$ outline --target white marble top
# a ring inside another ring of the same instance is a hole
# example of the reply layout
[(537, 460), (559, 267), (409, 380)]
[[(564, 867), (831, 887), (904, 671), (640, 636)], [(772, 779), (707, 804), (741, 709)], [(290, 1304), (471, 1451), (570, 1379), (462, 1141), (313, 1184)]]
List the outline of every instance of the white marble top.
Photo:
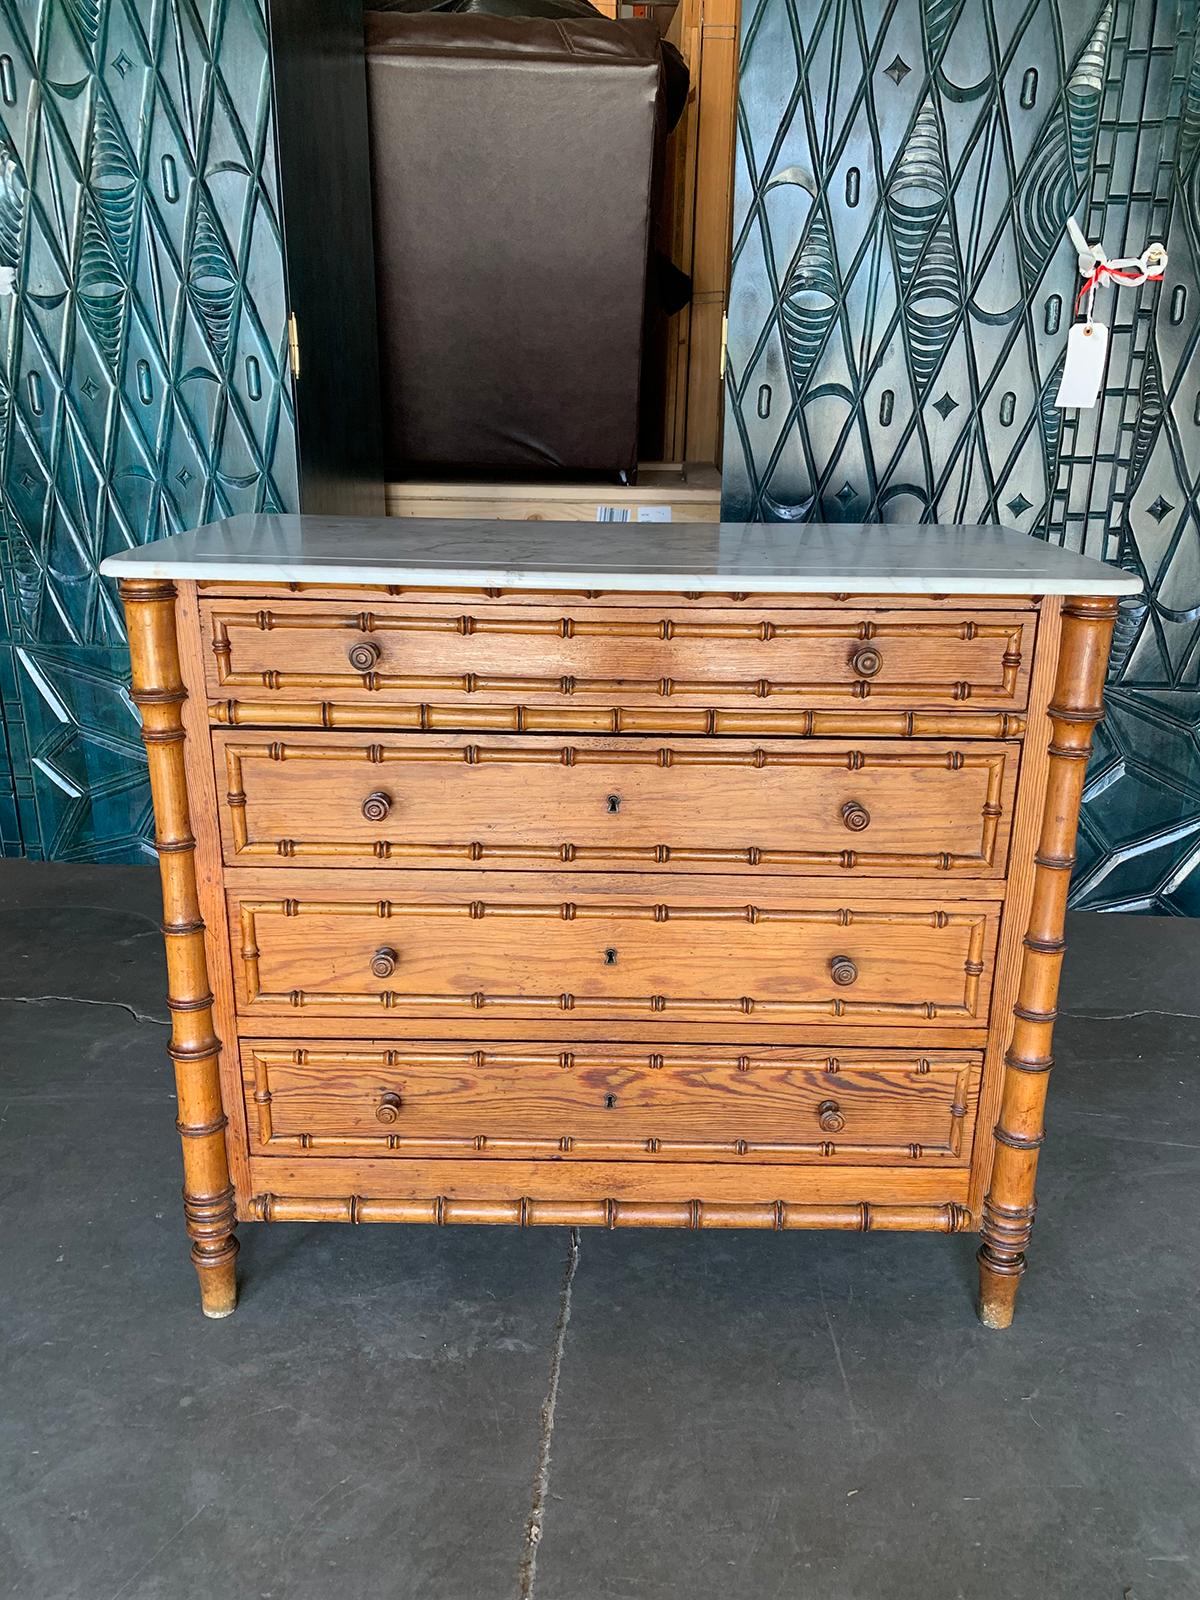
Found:
[(1018, 595), (1133, 594), (1142, 588), (1137, 576), (1017, 532), (996, 527), (880, 524), (698, 523), (607, 523), (373, 518), (246, 514), (105, 558), (100, 571), (107, 576), (263, 582), (502, 588), (723, 592)]

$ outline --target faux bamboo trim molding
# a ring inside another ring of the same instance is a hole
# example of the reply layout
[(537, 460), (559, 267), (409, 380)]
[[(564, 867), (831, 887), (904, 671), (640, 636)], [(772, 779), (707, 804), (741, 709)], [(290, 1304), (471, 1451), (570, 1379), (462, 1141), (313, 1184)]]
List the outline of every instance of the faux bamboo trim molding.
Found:
[(819, 1229), (845, 1231), (931, 1231), (949, 1233), (969, 1231), (974, 1221), (968, 1208), (955, 1202), (934, 1205), (857, 1203), (846, 1205), (801, 1204), (781, 1201), (756, 1203), (690, 1201), (676, 1202), (646, 1202), (610, 1199), (550, 1200), (516, 1197), (506, 1200), (477, 1200), (440, 1196), (406, 1199), (359, 1196), (309, 1197), (261, 1193), (252, 1197), (249, 1210), (257, 1220), (348, 1223), (481, 1224), (524, 1226), (668, 1227), (695, 1230), (736, 1228), (783, 1231)]
[(1053, 1063), (1051, 1042), (1063, 952), (1065, 915), (1080, 803), (1093, 730), (1103, 714), (1103, 684), (1117, 608), (1114, 597), (1071, 598), (1062, 607), (1062, 635), (1055, 686), (1048, 711), (1052, 729), (1049, 769), (1035, 869), (1033, 894), (1004, 1079), (993, 1170), (981, 1220), (979, 1315), (987, 1327), (1009, 1327), (1033, 1222), (1036, 1169), (1044, 1132), (1044, 1111), (1049, 1069)]
[(200, 1284), (203, 1313), (213, 1318), (229, 1315), (236, 1305), (236, 1210), (225, 1145), (225, 1119), (217, 1067), (221, 1044), (215, 1035), (202, 920), (199, 905), (183, 753), (184, 733), (180, 709), (186, 697), (180, 666), (175, 625), (175, 585), (164, 581), (123, 580), (119, 587), (125, 610), (132, 667), (132, 697), (141, 714), (155, 814), (163, 901), (163, 932), (166, 951), (171, 1038), (168, 1050), (174, 1065), (184, 1169), (184, 1216)]
[(675, 734), (740, 736), (930, 738), (1014, 740), (1023, 737), (1028, 722), (1024, 713), (1006, 712), (779, 709), (739, 709), (638, 706), (605, 707), (419, 703), (391, 705), (320, 700), (285, 702), (228, 698), (209, 701), (209, 718), (213, 725), (230, 727), (356, 729), (407, 732), (571, 733), (604, 735)]
[(904, 641), (920, 638), (968, 641), (989, 638), (1005, 640), (1006, 653), (1018, 655), (1023, 620), (1014, 625), (926, 616), (892, 622), (824, 620), (725, 620), (677, 621), (670, 618), (621, 617), (585, 618), (502, 615), (480, 616), (361, 611), (340, 613), (329, 607), (311, 613), (293, 608), (280, 612), (266, 609), (223, 611), (213, 608), (210, 612), (213, 634), (212, 652), (219, 659), (230, 655), (229, 628), (263, 631), (346, 631), (365, 634), (438, 634), (463, 637), (485, 634), (536, 638), (673, 639), (768, 641), (773, 639), (870, 641), (894, 638)]

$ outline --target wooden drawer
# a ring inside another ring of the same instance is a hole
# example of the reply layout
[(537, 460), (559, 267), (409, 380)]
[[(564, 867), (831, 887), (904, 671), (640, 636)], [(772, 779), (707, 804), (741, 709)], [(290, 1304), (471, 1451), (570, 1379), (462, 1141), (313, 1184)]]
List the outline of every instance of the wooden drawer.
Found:
[(862, 745), (728, 740), (662, 745), (645, 739), (561, 741), (513, 737), (414, 736), (377, 742), (348, 733), (272, 741), (222, 733), (214, 734), (225, 860), (232, 863), (362, 864), (381, 860), (420, 867), (470, 864), (588, 869), (814, 872), (832, 869), (876, 873), (948, 872), (963, 877), (1001, 877), (1005, 868), (1018, 754), (1016, 746), (862, 741)]
[(777, 1047), (740, 1052), (731, 1048), (588, 1044), (561, 1051), (547, 1044), (465, 1046), (307, 1041), (297, 1046), (255, 1039), (242, 1043), (242, 1064), (253, 1155), (365, 1155), (602, 1160), (962, 1165), (968, 1161), (982, 1064), (978, 1052), (845, 1051), (834, 1057), (816, 1049)]
[(379, 702), (390, 704), (570, 706), (670, 705), (718, 708), (836, 706), (1022, 708), (1026, 703), (1035, 618), (1031, 612), (957, 609), (828, 611), (796, 609), (752, 615), (629, 608), (577, 606), (570, 613), (516, 606), (465, 614), (458, 607), (385, 603), (369, 610), (334, 603), (280, 602), (267, 607), (234, 600), (202, 602), (210, 694), (302, 701)]
[(793, 881), (740, 879), (736, 891), (714, 879), (610, 878), (602, 889), (578, 879), (558, 884), (497, 873), (384, 874), (322, 873), (312, 871), (295, 899), (274, 893), (275, 874), (259, 874), (265, 893), (248, 888), (245, 873), (229, 896), (237, 1000), (242, 1013), (327, 1011), (370, 1016), (386, 1010), (414, 1017), (499, 1014), (524, 1019), (570, 1014), (586, 1020), (676, 1021), (785, 1022), (840, 1017), (871, 1023), (920, 1018), (924, 1026), (981, 1023), (987, 1015), (999, 904), (899, 897), (855, 903), (803, 895)]

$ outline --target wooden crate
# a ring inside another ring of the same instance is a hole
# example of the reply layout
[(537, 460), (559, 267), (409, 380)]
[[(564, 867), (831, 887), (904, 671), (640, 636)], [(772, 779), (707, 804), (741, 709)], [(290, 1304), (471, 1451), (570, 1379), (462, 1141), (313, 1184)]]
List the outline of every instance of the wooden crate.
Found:
[(532, 483), (439, 481), (422, 479), (391, 482), (386, 487), (387, 511), (390, 516), (477, 519), (581, 521), (655, 520), (647, 513), (667, 511), (666, 521), (717, 522), (720, 515), (721, 480), (719, 471), (709, 463), (647, 464), (640, 468), (636, 485), (628, 486), (600, 482)]

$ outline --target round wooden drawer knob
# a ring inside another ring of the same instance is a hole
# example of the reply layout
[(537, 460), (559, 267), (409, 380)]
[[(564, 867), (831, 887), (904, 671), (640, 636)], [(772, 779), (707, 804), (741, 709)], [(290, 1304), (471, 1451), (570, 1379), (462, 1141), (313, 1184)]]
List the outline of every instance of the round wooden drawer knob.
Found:
[(844, 824), (850, 831), (857, 832), (865, 830), (869, 826), (871, 819), (869, 811), (857, 801), (848, 801), (842, 806), (841, 813)]
[(838, 1133), (844, 1129), (845, 1123), (838, 1104), (835, 1100), (828, 1099), (821, 1102), (817, 1108), (820, 1128), (826, 1133)]
[(384, 1124), (391, 1124), (397, 1121), (402, 1102), (401, 1096), (397, 1093), (388, 1091), (382, 1094), (375, 1112), (376, 1120)]
[(375, 953), (371, 960), (370, 969), (373, 976), (382, 979), (392, 976), (398, 963), (399, 957), (398, 953), (393, 947), (381, 947)]
[(380, 646), (373, 642), (365, 641), (354, 644), (350, 647), (348, 653), (348, 659), (351, 666), (355, 671), (365, 673), (371, 671), (377, 663), (381, 654)]
[(846, 955), (836, 955), (830, 959), (830, 973), (835, 984), (846, 986), (853, 984), (858, 976), (858, 970), (854, 961)]
[(377, 790), (369, 794), (362, 802), (361, 811), (363, 818), (369, 822), (376, 823), (384, 821), (392, 809), (393, 803), (392, 796), (385, 791)]
[(851, 667), (858, 676), (865, 678), (873, 677), (878, 674), (882, 666), (882, 659), (878, 650), (870, 647), (865, 647), (856, 651), (851, 659)]

